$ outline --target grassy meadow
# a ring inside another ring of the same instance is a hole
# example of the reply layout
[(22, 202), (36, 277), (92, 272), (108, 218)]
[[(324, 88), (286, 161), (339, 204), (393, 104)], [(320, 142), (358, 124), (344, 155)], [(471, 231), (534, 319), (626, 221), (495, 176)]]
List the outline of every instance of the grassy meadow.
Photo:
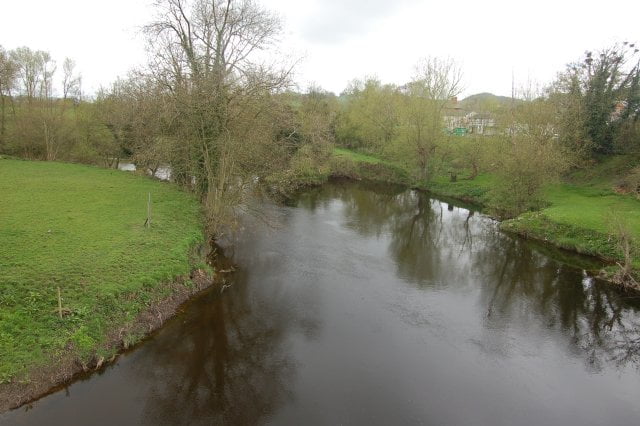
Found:
[[(80, 360), (101, 354), (108, 333), (131, 321), (155, 300), (168, 296), (172, 289), (167, 284), (193, 268), (192, 249), (203, 240), (199, 205), (196, 199), (168, 184), (125, 172), (71, 164), (12, 160), (0, 158), (0, 383), (28, 379), (29, 370), (52, 362), (64, 352), (74, 351)], [(147, 197), (152, 193), (152, 225), (150, 229), (143, 226), (147, 215)], [(63, 317), (59, 318), (58, 287), (61, 292)]]

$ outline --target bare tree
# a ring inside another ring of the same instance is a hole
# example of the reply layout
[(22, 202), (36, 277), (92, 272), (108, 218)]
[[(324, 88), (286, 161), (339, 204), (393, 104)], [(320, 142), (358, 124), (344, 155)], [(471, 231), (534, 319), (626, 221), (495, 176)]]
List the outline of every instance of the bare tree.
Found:
[(44, 61), (51, 59), (47, 52), (39, 51), (34, 51), (27, 47), (21, 47), (11, 51), (11, 57), (18, 67), (18, 74), (22, 90), (24, 95), (30, 103), (40, 94), (41, 84), (43, 77), (43, 71), (45, 67)]
[(0, 45), (0, 152), (1, 152), (5, 143), (6, 129), (6, 110), (7, 100), (11, 100), (11, 94), (16, 82), (17, 72), (18, 71), (17, 66), (10, 56), (8, 52)]
[(289, 70), (258, 62), (256, 54), (271, 47), (275, 42), (280, 30), (280, 22), (275, 16), (250, 0), (157, 0), (158, 19), (145, 27), (153, 55), (150, 64), (150, 69), (159, 86), (164, 88), (175, 111), (176, 119), (171, 132), (185, 144), (178, 149), (172, 163), (175, 179), (193, 187), (206, 204), (212, 235), (219, 234), (221, 225), (230, 221), (233, 216), (232, 210), (242, 204), (248, 183), (256, 177), (248, 158), (265, 152), (265, 146), (275, 143), (276, 139), (261, 122), (268, 117), (272, 100), (270, 95), (288, 85)]
[(53, 78), (56, 67), (49, 53), (44, 51), (34, 51), (27, 47), (21, 47), (11, 51), (11, 58), (17, 66), (18, 74), (18, 88), (26, 101), (26, 105), (20, 109), (20, 114), (15, 117), (14, 131), (19, 138), (23, 156), (30, 158), (38, 158), (55, 159), (54, 141), (56, 136), (52, 126), (52, 119), (51, 114), (54, 102), (53, 95)]
[(79, 74), (75, 74), (75, 61), (67, 57), (63, 63), (63, 79), (62, 83), (63, 91), (63, 99), (65, 100), (71, 97), (80, 97), (81, 76)]
[(462, 73), (456, 62), (450, 59), (427, 58), (422, 60), (417, 64), (413, 79), (407, 86), (404, 109), (404, 139), (408, 149), (408, 154), (416, 164), (419, 180), (427, 180), (432, 173), (430, 166), (439, 142), (443, 137), (443, 115), (445, 108), (452, 98), (456, 97), (462, 89)]

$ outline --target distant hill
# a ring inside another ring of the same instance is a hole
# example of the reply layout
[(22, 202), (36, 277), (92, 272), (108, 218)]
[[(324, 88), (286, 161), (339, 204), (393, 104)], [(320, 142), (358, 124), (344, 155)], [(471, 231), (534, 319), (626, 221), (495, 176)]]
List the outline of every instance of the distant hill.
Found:
[[(485, 112), (496, 112), (500, 110), (505, 109), (511, 106), (512, 97), (500, 96), (485, 92), (469, 96), (458, 102), (459, 106), (468, 111)], [(516, 98), (516, 102), (519, 102)]]

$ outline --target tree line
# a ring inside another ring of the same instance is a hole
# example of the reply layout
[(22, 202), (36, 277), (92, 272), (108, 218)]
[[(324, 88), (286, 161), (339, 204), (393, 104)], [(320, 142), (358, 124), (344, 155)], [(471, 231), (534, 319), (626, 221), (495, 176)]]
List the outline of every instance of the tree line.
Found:
[[(337, 144), (383, 157), (408, 166), (417, 182), (426, 186), (436, 176), (449, 175), (453, 181), (460, 176), (473, 181), (481, 172), (490, 172), (497, 176), (490, 195), (493, 209), (502, 216), (510, 217), (540, 206), (542, 188), (568, 171), (577, 168), (586, 168), (610, 155), (640, 154), (640, 72), (639, 51), (635, 44), (626, 42), (595, 52), (586, 51), (582, 58), (567, 65), (566, 70), (559, 72), (556, 79), (545, 87), (522, 87), (510, 101), (499, 102), (489, 99), (475, 103), (476, 112), (489, 113), (495, 122), (495, 128), (491, 135), (471, 134), (460, 136), (445, 131), (445, 121), (456, 105), (455, 100), (461, 90), (461, 73), (453, 61), (433, 58), (421, 61), (412, 80), (403, 86), (384, 84), (374, 77), (353, 81), (341, 96), (335, 136)], [(631, 192), (640, 193), (640, 168), (635, 168), (621, 184)]]
[[(210, 234), (218, 237), (234, 219), (237, 209), (248, 208), (248, 197), (259, 185), (282, 186), (328, 174), (334, 144), (377, 155), (405, 165), (416, 182), (425, 183), (441, 174), (472, 179), (487, 170), (501, 176), (493, 194), (496, 206), (509, 216), (530, 208), (538, 202), (540, 188), (567, 170), (615, 153), (639, 151), (640, 74), (637, 48), (629, 42), (596, 52), (587, 52), (582, 59), (569, 65), (549, 86), (539, 91), (527, 90), (508, 105), (486, 107), (496, 117), (498, 132), (492, 136), (474, 135), (459, 137), (444, 131), (444, 120), (452, 100), (462, 92), (462, 72), (454, 60), (429, 57), (418, 62), (412, 79), (402, 86), (385, 84), (374, 78), (353, 81), (339, 97), (314, 86), (302, 93), (295, 92), (291, 76), (293, 65), (280, 62), (277, 48), (282, 29), (278, 17), (253, 0), (156, 0), (154, 17), (143, 29), (151, 53), (147, 65), (99, 91), (91, 99), (82, 95), (81, 78), (72, 59), (64, 59), (61, 71), (48, 53), (24, 47), (8, 51), (0, 47), (0, 152), (31, 159), (85, 162), (116, 168), (121, 158), (132, 159), (138, 167), (154, 175), (161, 165), (171, 166), (173, 181), (198, 195), (206, 209)], [(54, 93), (55, 79), (61, 81), (62, 93)]]

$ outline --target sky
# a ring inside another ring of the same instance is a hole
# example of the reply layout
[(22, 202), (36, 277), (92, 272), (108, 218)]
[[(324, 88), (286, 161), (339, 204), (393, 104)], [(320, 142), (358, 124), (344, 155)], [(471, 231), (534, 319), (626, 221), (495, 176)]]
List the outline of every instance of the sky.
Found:
[[(596, 50), (621, 41), (640, 42), (640, 1), (567, 1), (563, 0), (511, 1), (485, 0), (481, 1), (379, 0), (262, 0), (262, 5), (282, 17), (283, 29), (279, 50), (287, 62), (296, 62), (294, 77), (300, 91), (313, 84), (338, 94), (355, 78), (376, 77), (385, 83), (403, 84), (410, 80), (417, 60), (428, 56), (446, 57), (456, 60), (462, 68), (464, 87), (461, 97), (483, 91), (506, 96), (511, 95), (512, 75), (516, 87), (550, 82), (568, 63), (579, 59), (586, 50)], [(83, 90), (90, 95), (134, 67), (144, 65), (147, 57), (140, 28), (151, 19), (153, 12), (150, 0), (0, 0), (0, 43), (6, 50), (21, 46), (50, 51), (60, 67), (65, 56), (74, 59), (83, 78)]]

